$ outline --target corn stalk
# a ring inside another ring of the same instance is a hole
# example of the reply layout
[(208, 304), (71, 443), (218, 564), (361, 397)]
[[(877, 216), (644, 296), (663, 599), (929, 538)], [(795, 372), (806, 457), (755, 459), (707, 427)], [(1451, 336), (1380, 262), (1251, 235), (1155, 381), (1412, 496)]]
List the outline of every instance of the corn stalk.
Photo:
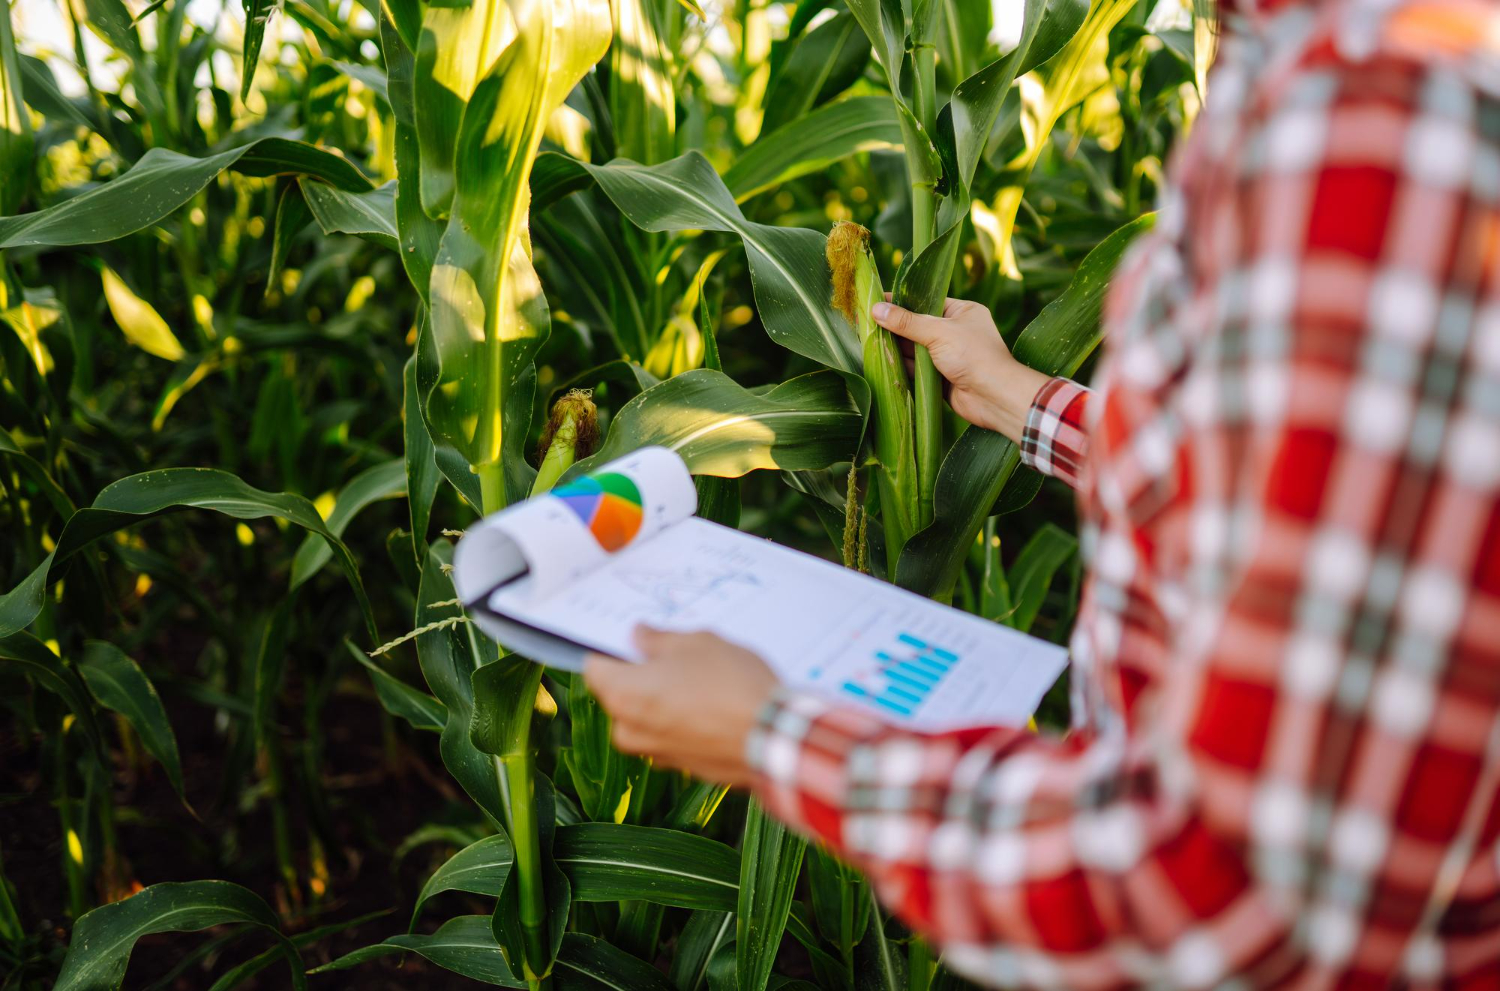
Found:
[[(610, 8), (601, 0), (481, 0), (466, 8), (427, 7), (422, 13), (415, 58), (413, 116), (418, 160), (398, 149), (398, 162), (416, 168), (398, 187), (398, 222), (410, 251), (431, 238), (432, 222), (447, 220), (429, 265), (430, 343), (424, 397), (425, 421), (436, 444), (456, 449), (480, 481), (480, 508), (488, 515), (528, 492), (523, 451), (535, 389), (534, 355), (549, 332), (549, 315), (531, 260), (528, 222), (531, 169), (549, 118), (592, 65), (604, 55), (610, 38)], [(476, 749), (491, 754), (515, 857), (514, 890), (503, 893), (495, 911), (494, 929), (516, 972), (535, 988), (548, 981), (562, 924), (549, 909), (548, 853), (544, 846), (531, 734), (532, 713), (540, 694), (540, 667), (515, 656), (486, 661), (473, 673), (474, 717), (469, 736)], [(559, 431), (539, 485), (557, 477), (568, 440), (577, 441), (577, 426)], [(387, 8), (396, 27), (412, 24), (411, 11)]]

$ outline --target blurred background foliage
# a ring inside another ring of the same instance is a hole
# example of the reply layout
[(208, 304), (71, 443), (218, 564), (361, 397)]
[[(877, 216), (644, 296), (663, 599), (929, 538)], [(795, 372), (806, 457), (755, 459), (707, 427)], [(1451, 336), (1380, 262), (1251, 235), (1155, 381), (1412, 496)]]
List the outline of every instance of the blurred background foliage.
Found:
[[(855, 872), (784, 834), (743, 799), (609, 751), (607, 722), (580, 685), (548, 673), (531, 722), (544, 865), (553, 936), (549, 975), (522, 974), (500, 905), (515, 899), (508, 825), (458, 769), (477, 754), (454, 706), (477, 704), (469, 683), (442, 685), (454, 657), (501, 663), (457, 621), (372, 657), (376, 644), (441, 619), (450, 539), (490, 506), (476, 476), (423, 391), (457, 373), (426, 294), (442, 223), (438, 106), (424, 95), (423, 34), (455, 8), (364, 0), (11, 0), (0, 29), (0, 643), (0, 988), (256, 988), (299, 983), (367, 988), (509, 986), (926, 988), (956, 981), (895, 921), (884, 918)], [(899, 115), (926, 49), (938, 114), (963, 84), (1024, 45), (1057, 53), (1006, 80), (958, 201), (953, 161), (942, 160), (934, 186), (957, 220), (939, 290), (986, 303), (1012, 343), (1055, 301), (1043, 324), (1097, 320), (1097, 286), (1156, 199), (1164, 158), (1195, 117), (1212, 44), (1211, 13), (1174, 0), (927, 0), (931, 40), (916, 39), (894, 86), (858, 15), (912, 15), (900, 2), (614, 0), (607, 53), (546, 117), (529, 183), (529, 246), (551, 327), (507, 385), (502, 489), (524, 496), (550, 403), (569, 388), (591, 388), (607, 443), (629, 446), (670, 436), (692, 388), (735, 402), (801, 402), (809, 424), (868, 402), (829, 376), (751, 278), (762, 230), (865, 225), (887, 287), (913, 252), (913, 155)], [(945, 581), (912, 584), (990, 618), (1062, 643), (1072, 623), (1081, 578), (1070, 493), (1022, 471), (957, 524)], [(854, 447), (834, 432), (732, 470), (691, 451), (706, 514), (837, 560)], [(680, 220), (696, 160), (699, 153), (744, 216), (714, 225)], [(655, 199), (619, 158), (677, 183)], [(958, 473), (969, 448), (951, 418), (941, 436)], [(1065, 684), (1043, 704), (1044, 725), (1067, 724)], [(1055, 368), (1088, 377), (1091, 343)], [(469, 193), (459, 157), (455, 214)], [(329, 962), (360, 971), (302, 977)], [(1093, 282), (1074, 274), (1096, 248)]]

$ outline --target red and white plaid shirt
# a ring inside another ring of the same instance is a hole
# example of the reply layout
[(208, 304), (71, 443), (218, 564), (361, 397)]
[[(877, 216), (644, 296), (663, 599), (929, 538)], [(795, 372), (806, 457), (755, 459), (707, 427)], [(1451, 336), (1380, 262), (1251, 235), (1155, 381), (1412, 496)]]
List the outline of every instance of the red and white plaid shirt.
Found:
[(1157, 230), (1120, 267), (1106, 312), (1107, 348), (1095, 392), (1055, 379), (1035, 397), (1022, 446), (1026, 462), (1079, 488), (1089, 577), (1072, 645), (1075, 731), (1065, 739), (1002, 728), (920, 736), (830, 702), (780, 693), (749, 744), (765, 806), (865, 869), (885, 902), (941, 948), (949, 967), (1002, 987), (1500, 988), (1500, 148), (1500, 11), (1488, 2), (1329, 2), (1233, 14), (1206, 110), (1173, 166)]

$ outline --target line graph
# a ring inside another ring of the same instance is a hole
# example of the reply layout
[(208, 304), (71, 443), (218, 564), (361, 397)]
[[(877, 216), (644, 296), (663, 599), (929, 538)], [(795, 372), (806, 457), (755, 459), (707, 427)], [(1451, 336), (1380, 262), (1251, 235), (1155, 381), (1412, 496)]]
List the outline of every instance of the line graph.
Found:
[(736, 596), (747, 589), (761, 587), (761, 582), (753, 573), (732, 567), (717, 569), (690, 566), (681, 570), (669, 572), (646, 569), (626, 568), (618, 570), (614, 576), (618, 582), (628, 587), (633, 594), (647, 602), (649, 611), (656, 620), (667, 621), (677, 618), (717, 599)]

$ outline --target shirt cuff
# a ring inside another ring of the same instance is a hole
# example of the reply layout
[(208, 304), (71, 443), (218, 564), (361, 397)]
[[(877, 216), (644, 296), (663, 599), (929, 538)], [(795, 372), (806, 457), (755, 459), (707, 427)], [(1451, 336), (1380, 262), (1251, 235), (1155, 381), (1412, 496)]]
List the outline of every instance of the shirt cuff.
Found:
[(849, 780), (848, 756), (857, 748), (890, 728), (873, 715), (782, 684), (759, 711), (757, 723), (746, 740), (746, 760), (754, 776), (753, 789), (767, 811), (796, 828), (836, 845), (841, 841), (841, 818), (847, 807)]
[(1087, 459), (1089, 444), (1084, 425), (1084, 414), (1091, 392), (1085, 387), (1065, 378), (1055, 376), (1039, 389), (1032, 401), (1023, 430), (1020, 449), (1023, 462), (1045, 475), (1058, 478), (1077, 489)]

